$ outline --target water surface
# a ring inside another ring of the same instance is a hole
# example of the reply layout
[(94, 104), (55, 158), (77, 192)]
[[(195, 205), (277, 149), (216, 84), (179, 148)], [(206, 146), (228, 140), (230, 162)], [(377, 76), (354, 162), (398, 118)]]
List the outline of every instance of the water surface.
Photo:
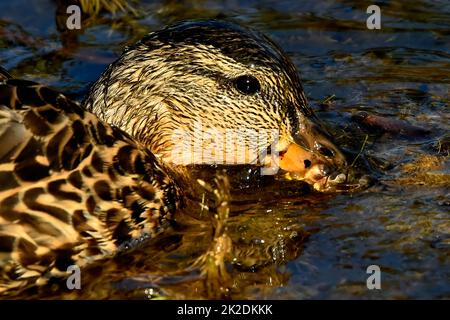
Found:
[[(349, 194), (324, 195), (316, 194), (300, 195), (285, 191), (275, 191), (269, 185), (254, 192), (250, 201), (234, 201), (226, 232), (233, 244), (232, 254), (226, 259), (226, 275), (217, 283), (206, 281), (195, 262), (208, 250), (212, 240), (211, 220), (186, 217), (180, 218), (181, 228), (171, 231), (134, 252), (85, 271), (81, 291), (69, 292), (56, 286), (26, 293), (20, 297), (76, 298), (201, 298), (222, 297), (252, 299), (309, 299), (450, 298), (450, 177), (448, 155), (449, 150), (450, 26), (450, 2), (442, 0), (414, 1), (381, 1), (382, 30), (366, 29), (366, 9), (369, 4), (358, 1), (226, 1), (141, 1), (135, 4), (138, 15), (128, 13), (104, 14), (95, 18), (85, 18), (81, 31), (66, 31), (60, 26), (65, 16), (57, 15), (54, 1), (0, 1), (0, 64), (15, 76), (44, 83), (69, 94), (76, 99), (81, 99), (89, 85), (120, 53), (124, 46), (135, 42), (148, 32), (180, 19), (224, 17), (233, 19), (267, 33), (286, 51), (300, 71), (308, 98), (320, 118), (330, 126), (341, 145), (356, 156), (367, 136), (363, 156), (377, 182), (365, 191)], [(431, 131), (429, 135), (412, 138), (364, 131), (350, 117), (359, 110), (403, 120)], [(368, 265), (379, 265), (382, 272), (382, 290), (368, 290), (366, 285)]]

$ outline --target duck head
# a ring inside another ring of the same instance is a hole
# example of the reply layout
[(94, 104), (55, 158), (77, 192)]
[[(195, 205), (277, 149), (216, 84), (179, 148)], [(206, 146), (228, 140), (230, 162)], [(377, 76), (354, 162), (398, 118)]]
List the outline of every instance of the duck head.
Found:
[(92, 88), (84, 104), (87, 109), (95, 113), (103, 120), (122, 129), (144, 144), (170, 166), (205, 164), (254, 164), (266, 169), (265, 174), (279, 174), (306, 181), (319, 190), (329, 190), (333, 183), (343, 178), (335, 172), (342, 172), (347, 163), (345, 157), (319, 123), (308, 104), (296, 68), (279, 47), (267, 37), (256, 31), (223, 21), (209, 20), (181, 22), (149, 34), (135, 45), (128, 47), (119, 59), (109, 66)]

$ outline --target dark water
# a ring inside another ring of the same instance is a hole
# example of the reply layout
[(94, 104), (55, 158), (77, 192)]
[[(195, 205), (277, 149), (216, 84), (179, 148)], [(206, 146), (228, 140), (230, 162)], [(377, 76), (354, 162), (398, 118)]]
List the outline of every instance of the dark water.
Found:
[[(0, 64), (15, 76), (42, 82), (80, 99), (90, 82), (96, 79), (105, 67), (119, 55), (123, 47), (136, 41), (148, 32), (180, 19), (222, 17), (232, 18), (267, 33), (286, 50), (300, 71), (307, 95), (320, 118), (328, 123), (343, 147), (357, 155), (367, 134), (351, 120), (351, 114), (361, 110), (405, 121), (429, 130), (430, 134), (412, 139), (395, 134), (368, 134), (363, 154), (378, 182), (365, 191), (349, 194), (325, 195), (295, 195), (268, 187), (253, 192), (251, 200), (234, 203), (225, 234), (232, 240), (232, 249), (226, 260), (225, 273), (209, 281), (200, 271), (198, 260), (208, 249), (213, 238), (209, 219), (180, 218), (183, 227), (172, 231), (133, 253), (84, 271), (82, 291), (68, 292), (54, 287), (37, 294), (33, 291), (33, 297), (72, 298), (209, 298), (213, 297), (293, 299), (324, 298), (342, 299), (349, 298), (450, 298), (450, 168), (448, 158), (449, 133), (450, 43), (450, 1), (381, 1), (382, 30), (366, 29), (366, 9), (369, 4), (358, 1), (231, 1), (224, 2), (204, 1), (141, 1), (136, 6), (138, 14), (103, 15), (83, 20), (82, 31), (58, 31), (55, 2), (49, 1), (18, 1), (0, 1)], [(368, 290), (366, 285), (368, 265), (378, 265), (381, 269), (381, 290)], [(328, 96), (334, 96), (330, 103), (321, 103)]]

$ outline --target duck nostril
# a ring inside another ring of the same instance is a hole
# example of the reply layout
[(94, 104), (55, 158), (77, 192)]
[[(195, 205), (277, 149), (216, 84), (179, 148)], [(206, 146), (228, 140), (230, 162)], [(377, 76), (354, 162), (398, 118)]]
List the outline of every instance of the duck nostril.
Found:
[(323, 176), (327, 176), (331, 174), (332, 172), (331, 168), (329, 166), (325, 165), (321, 168), (321, 173)]
[(304, 160), (304, 162), (305, 168), (309, 168), (311, 165), (311, 161), (309, 160)]
[(321, 155), (328, 157), (332, 157), (334, 156), (334, 152), (330, 149), (322, 146), (318, 150)]

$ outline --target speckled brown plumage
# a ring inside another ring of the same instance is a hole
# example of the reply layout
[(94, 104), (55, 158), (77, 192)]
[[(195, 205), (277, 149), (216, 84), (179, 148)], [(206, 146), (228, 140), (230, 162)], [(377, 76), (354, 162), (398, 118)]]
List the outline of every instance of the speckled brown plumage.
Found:
[[(67, 266), (75, 263), (81, 267), (91, 262), (110, 256), (158, 233), (169, 221), (181, 199), (174, 177), (184, 180), (187, 169), (176, 165), (171, 151), (177, 143), (171, 138), (175, 129), (184, 129), (189, 138), (198, 136), (193, 127), (201, 120), (205, 128), (215, 128), (223, 137), (227, 130), (270, 130), (279, 134), (273, 152), (280, 155), (280, 168), (292, 170), (296, 179), (302, 179), (316, 186), (327, 188), (334, 182), (328, 176), (346, 164), (345, 158), (321, 127), (308, 104), (296, 69), (278, 46), (260, 33), (228, 22), (209, 20), (179, 23), (149, 34), (141, 41), (125, 50), (119, 59), (111, 64), (92, 87), (82, 106), (50, 89), (32, 82), (14, 79), (4, 70), (0, 68), (0, 294), (9, 289), (44, 283), (53, 276), (66, 275)], [(253, 145), (242, 135), (238, 134), (235, 144), (245, 144), (248, 155), (244, 163), (254, 165), (254, 160), (267, 151), (275, 136)], [(192, 164), (216, 164), (210, 157), (197, 162), (210, 140), (195, 150)], [(245, 91), (246, 82), (253, 83), (253, 90)]]
[[(122, 129), (146, 145), (166, 162), (173, 164), (174, 160), (171, 151), (176, 148), (182, 149), (172, 137), (175, 130), (183, 130), (193, 142), (199, 134), (194, 130), (200, 121), (204, 127), (213, 128), (226, 137), (226, 130), (273, 130), (279, 133), (279, 153), (290, 142), (294, 141), (314, 153), (320, 161), (336, 168), (346, 162), (339, 149), (334, 146), (329, 137), (320, 127), (306, 99), (297, 70), (280, 47), (260, 32), (229, 22), (213, 20), (179, 22), (149, 34), (136, 44), (128, 47), (120, 57), (108, 67), (92, 87), (82, 105), (101, 119)], [(236, 144), (249, 146), (249, 163), (268, 148), (267, 144), (255, 145), (244, 135), (238, 134)], [(243, 76), (251, 76), (261, 87), (253, 94), (242, 93), (236, 87), (236, 80)], [(201, 159), (208, 163), (214, 162), (205, 158), (203, 151), (209, 147), (206, 142), (202, 148), (194, 148), (193, 164), (198, 164)], [(321, 149), (329, 150), (331, 157), (320, 154)]]
[(154, 235), (164, 226), (176, 207), (177, 191), (171, 179), (167, 176), (154, 156), (124, 133), (98, 120), (95, 116), (57, 92), (29, 81), (9, 79), (0, 82), (0, 287), (0, 291), (32, 282), (44, 282), (50, 277), (66, 272), (68, 265), (76, 263), (81, 267), (87, 262), (113, 255), (119, 250), (125, 249), (134, 241), (139, 241)]

